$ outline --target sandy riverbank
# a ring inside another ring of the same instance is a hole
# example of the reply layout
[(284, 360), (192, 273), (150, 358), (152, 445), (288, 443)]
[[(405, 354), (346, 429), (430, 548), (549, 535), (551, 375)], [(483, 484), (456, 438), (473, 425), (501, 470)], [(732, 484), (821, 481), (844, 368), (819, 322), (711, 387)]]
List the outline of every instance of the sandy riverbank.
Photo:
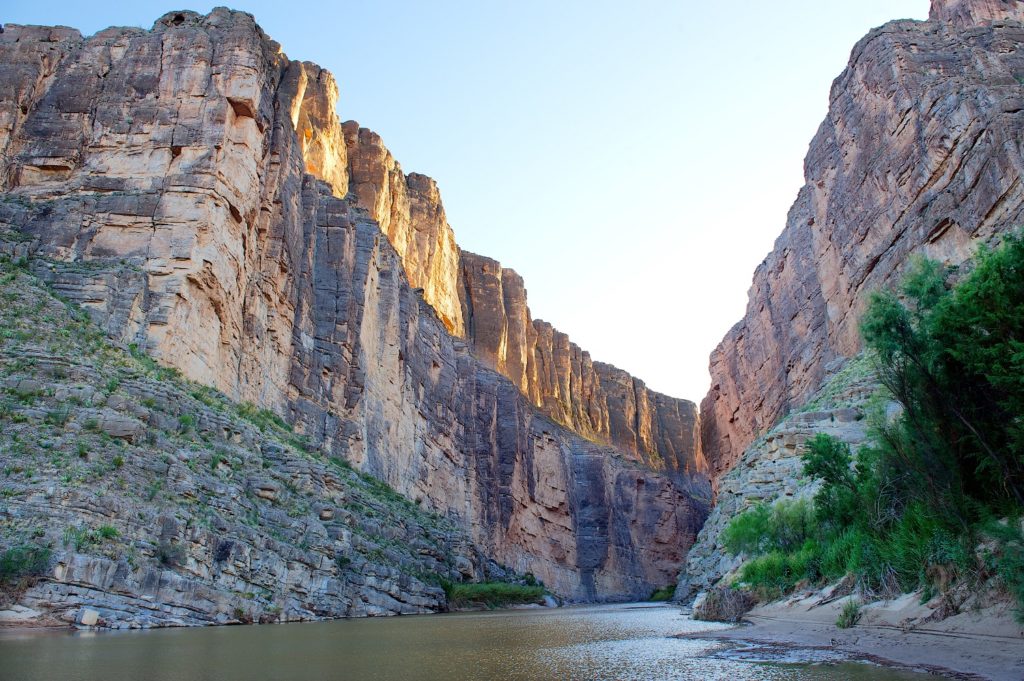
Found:
[(849, 659), (862, 659), (882, 664), (932, 672), (959, 679), (988, 679), (996, 681), (1024, 681), (1024, 625), (1015, 622), (1011, 603), (999, 603), (938, 620), (933, 608), (919, 604), (919, 594), (909, 594), (895, 600), (872, 603), (862, 606), (860, 620), (853, 628), (841, 629), (834, 623), (849, 597), (833, 600), (823, 599), (820, 593), (759, 606), (746, 615), (744, 624), (722, 631), (679, 635), (684, 638), (701, 638), (737, 642), (730, 654), (748, 659), (779, 659), (781, 650), (827, 651)]

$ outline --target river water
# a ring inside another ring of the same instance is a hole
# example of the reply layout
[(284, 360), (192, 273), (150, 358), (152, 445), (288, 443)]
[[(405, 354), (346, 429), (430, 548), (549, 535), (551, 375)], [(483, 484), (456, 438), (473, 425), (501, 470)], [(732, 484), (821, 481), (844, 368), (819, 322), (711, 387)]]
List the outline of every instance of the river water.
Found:
[(711, 641), (673, 638), (674, 634), (715, 629), (723, 625), (691, 621), (672, 606), (617, 605), (348, 620), (319, 623), (91, 633), (0, 631), (0, 678), (4, 681), (203, 681), (266, 680), (279, 681), (390, 680), (406, 681), (503, 680), (560, 680), (673, 681), (680, 680), (779, 681), (902, 680), (934, 678), (858, 664), (786, 664), (743, 661), (723, 654), (723, 644)]

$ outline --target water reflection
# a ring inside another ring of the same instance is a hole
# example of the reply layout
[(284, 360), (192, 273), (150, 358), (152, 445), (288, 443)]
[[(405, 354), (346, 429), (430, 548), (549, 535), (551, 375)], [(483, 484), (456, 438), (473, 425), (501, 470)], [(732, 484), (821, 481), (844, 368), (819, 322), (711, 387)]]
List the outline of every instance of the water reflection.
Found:
[(669, 606), (607, 606), (595, 607), (355, 620), (322, 623), (89, 634), (23, 634), (11, 631), (0, 633), (0, 678), (21, 681), (139, 679), (155, 681), (230, 680), (390, 680), (413, 681), (502, 679), (532, 681), (551, 679), (610, 680), (765, 680), (914, 679), (926, 677), (859, 665), (828, 666), (769, 665), (703, 657), (720, 646), (713, 642), (669, 638), (675, 633), (713, 629), (721, 625), (693, 622)]

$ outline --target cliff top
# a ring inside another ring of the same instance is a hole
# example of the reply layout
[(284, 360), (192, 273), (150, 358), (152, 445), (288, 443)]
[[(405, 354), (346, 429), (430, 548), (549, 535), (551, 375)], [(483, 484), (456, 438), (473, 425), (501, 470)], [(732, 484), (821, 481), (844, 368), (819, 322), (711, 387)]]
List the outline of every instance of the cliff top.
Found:
[(962, 28), (980, 25), (987, 22), (998, 20), (1007, 20), (1024, 21), (1024, 3), (1020, 0), (932, 0), (930, 10), (930, 20), (944, 22), (951, 24), (957, 28)]

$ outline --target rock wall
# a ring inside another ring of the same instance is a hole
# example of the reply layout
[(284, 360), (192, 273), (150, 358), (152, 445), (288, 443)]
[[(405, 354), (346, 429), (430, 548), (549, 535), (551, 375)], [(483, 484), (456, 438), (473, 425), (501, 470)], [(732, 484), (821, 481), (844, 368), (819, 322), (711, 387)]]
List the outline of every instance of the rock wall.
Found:
[(431, 178), (415, 173), (406, 175), (376, 133), (349, 121), (344, 124), (345, 140), (350, 167), (350, 187), (360, 206), (367, 210), (402, 258), (411, 286), (423, 289), (423, 297), (434, 308), (451, 335), (462, 336), (465, 332), (458, 289), (459, 267), (459, 251), (452, 229), (448, 224), (438, 188)]
[(522, 276), (492, 259), (463, 251), (461, 277), (462, 314), (475, 354), (511, 380), (529, 400), (531, 404), (556, 421), (587, 438), (615, 446), (632, 459), (654, 470), (665, 471), (681, 479), (700, 478), (707, 469), (699, 446), (697, 409), (693, 403), (648, 390), (642, 381), (613, 366), (595, 361), (566, 335), (544, 321), (532, 319)]
[[(372, 133), (336, 121), (332, 110), (337, 91), (329, 74), (312, 65), (288, 60), (247, 15), (218, 8), (206, 16), (173, 11), (151, 29), (109, 29), (84, 40), (73, 31), (7, 26), (0, 41), (4, 99), (3, 196), (0, 219), (39, 260), (35, 270), (64, 295), (86, 307), (112, 337), (145, 350), (190, 378), (283, 414), (316, 443), (386, 481), (401, 493), (456, 520), (490, 557), (521, 572), (531, 571), (561, 595), (583, 599), (640, 596), (672, 581), (707, 511), (690, 493), (703, 485), (694, 437), (694, 409), (649, 392), (623, 373), (595, 364), (592, 376), (612, 376), (617, 390), (605, 388), (607, 417), (592, 427), (622, 449), (589, 440), (545, 418), (524, 395), (522, 381), (511, 382), (473, 355), (487, 344), (462, 340), (464, 302), (457, 294), (465, 268), (453, 265), (457, 252), (432, 180), (404, 174)], [(572, 405), (584, 372), (567, 371), (553, 339), (546, 360), (551, 382), (563, 381), (557, 405)], [(583, 420), (564, 423), (586, 433)], [(484, 320), (473, 301), (474, 322)], [(74, 266), (46, 267), (46, 260)]]
[(767, 433), (754, 441), (730, 470), (717, 481), (716, 503), (689, 552), (675, 592), (675, 600), (688, 603), (701, 592), (706, 591), (741, 566), (745, 557), (731, 555), (725, 547), (721, 534), (733, 518), (757, 504), (773, 504), (785, 499), (812, 499), (821, 483), (808, 479), (803, 473), (802, 455), (806, 441), (823, 432), (849, 444), (854, 452), (869, 439), (868, 404), (879, 388), (869, 359), (860, 356), (838, 367), (839, 362), (833, 364), (825, 385), (802, 410), (790, 414)]
[(747, 446), (818, 389), (829, 363), (859, 351), (858, 320), (870, 291), (895, 283), (910, 257), (920, 253), (955, 265), (969, 257), (978, 241), (988, 241), (1021, 224), (1024, 195), (1020, 177), (1024, 163), (1019, 142), (1024, 132), (1024, 4), (997, 0), (933, 0), (930, 21), (896, 21), (871, 31), (853, 50), (849, 66), (832, 86), (829, 114), (811, 143), (805, 162), (805, 181), (775, 247), (755, 272), (746, 314), (711, 355), (712, 386), (701, 406), (702, 447), (716, 478), (730, 469)]
[[(39, 625), (76, 623), (121, 628), (310, 620), (338, 617), (436, 612), (445, 609), (445, 595), (437, 578), (500, 577), (503, 569), (482, 557), (464, 530), (398, 496), (368, 476), (304, 450), (293, 434), (209, 390), (178, 380), (170, 371), (110, 345), (87, 320), (52, 295), (39, 280), (7, 261), (0, 263), (0, 289), (6, 302), (0, 312), (0, 464), (6, 470), (0, 514), (1, 547), (48, 547), (49, 555), (22, 584), (6, 575), (0, 591), (0, 623)], [(76, 265), (58, 262), (43, 267), (70, 271)], [(7, 253), (10, 242), (0, 238), (0, 251)]]
[(654, 470), (669, 472), (680, 480), (703, 477), (707, 468), (699, 447), (697, 405), (648, 390), (643, 382), (614, 367), (592, 361), (589, 354), (548, 323), (531, 319), (524, 279), (495, 260), (459, 249), (446, 219), (437, 183), (422, 174), (405, 174), (377, 134), (350, 121), (343, 124), (347, 149), (350, 188), (359, 206), (367, 210), (401, 256), (411, 286), (423, 289), (423, 295), (452, 335), (467, 338), (475, 355), (515, 383), (533, 406), (552, 419), (589, 439), (614, 446)]

